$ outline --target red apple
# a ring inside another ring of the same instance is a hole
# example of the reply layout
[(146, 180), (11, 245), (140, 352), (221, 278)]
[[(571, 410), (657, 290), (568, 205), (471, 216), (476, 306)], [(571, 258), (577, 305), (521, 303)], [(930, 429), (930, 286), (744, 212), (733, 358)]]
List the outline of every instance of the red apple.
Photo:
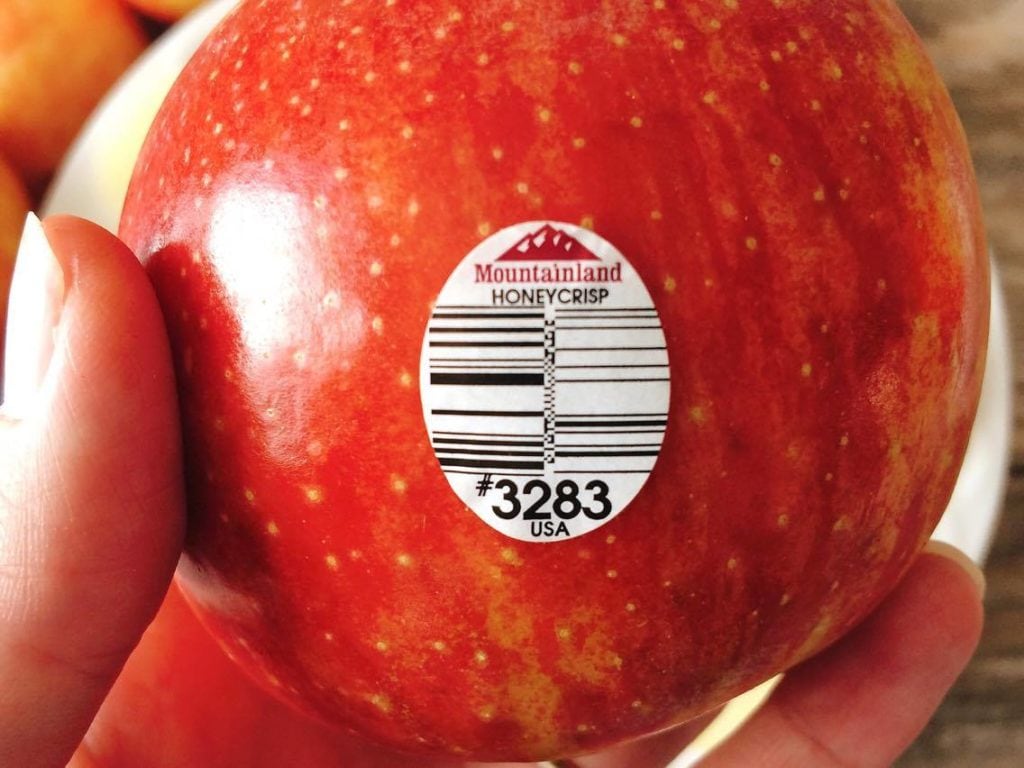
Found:
[(118, 0), (15, 0), (4, 4), (0, 17), (0, 147), (32, 188), (39, 188), (56, 166), (83, 122), (112, 83), (143, 50), (146, 40), (131, 15)]
[(868, 0), (580, 4), (564, 0), (450, 7), (265, 0), (244, 3), (205, 44), (167, 99), (140, 157), (120, 231), (145, 262), (163, 304), (177, 361), (186, 438), (190, 528), (181, 577), (204, 622), (257, 681), (303, 709), (404, 750), (499, 759), (539, 759), (585, 752), (691, 718), (823, 648), (852, 627), (893, 587), (930, 534), (952, 490), (978, 399), (987, 329), (988, 273), (978, 200), (965, 140), (948, 97), (910, 28), (891, 3)]

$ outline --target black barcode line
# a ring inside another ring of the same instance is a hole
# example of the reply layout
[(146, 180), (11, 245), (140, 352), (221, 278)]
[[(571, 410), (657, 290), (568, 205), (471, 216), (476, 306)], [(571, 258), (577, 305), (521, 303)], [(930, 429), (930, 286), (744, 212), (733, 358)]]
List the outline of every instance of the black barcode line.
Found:
[(433, 319), (485, 319), (489, 320), (496, 319), (544, 319), (544, 313), (518, 313), (505, 311), (489, 313), (483, 312), (458, 312), (446, 313), (434, 312)]
[[(447, 416), (469, 416), (521, 418), (542, 417), (544, 412), (540, 411), (515, 411), (491, 410), (450, 409), (431, 409), (432, 415)], [(472, 434), (470, 433), (456, 433), (459, 434)]]
[(493, 469), (510, 469), (543, 470), (543, 462), (539, 461), (535, 462), (508, 461), (494, 460), (478, 460), (455, 458), (445, 458), (439, 457), (439, 462), (442, 467), (455, 467)]
[(524, 373), (431, 373), (430, 381), (433, 386), (510, 386), (514, 387), (527, 386), (542, 386), (544, 382), (544, 374)]
[(521, 348), (525, 347), (534, 348), (540, 348), (544, 345), (542, 341), (436, 341), (430, 340), (428, 346), (438, 348)]
[[(623, 435), (640, 434), (663, 434), (665, 428), (631, 430), (612, 428), (602, 428), (601, 431), (607, 434)], [(560, 434), (593, 434), (594, 429), (560, 428)]]
[(599, 352), (643, 351), (667, 351), (665, 346), (629, 347), (624, 347), (617, 346), (613, 347), (559, 347), (559, 353), (566, 352), (584, 352), (588, 351)]
[(460, 436), (481, 437), (504, 437), (523, 438), (542, 439), (544, 435), (536, 434), (506, 433), (490, 432), (457, 432), (438, 430), (433, 430), (432, 435), (439, 435)]
[(589, 314), (584, 316), (576, 315), (562, 317), (559, 313), (560, 322), (587, 322), (597, 320), (656, 320), (659, 316), (652, 310), (651, 315), (631, 314), (619, 314), (614, 312), (610, 312), (606, 314)]
[(621, 412), (605, 413), (568, 413), (564, 412), (558, 415), (564, 419), (593, 418), (610, 418), (619, 419), (648, 418), (667, 419), (667, 412), (642, 413), (625, 413)]
[(653, 420), (619, 420), (595, 421), (557, 420), (556, 427), (577, 427), (600, 428), (610, 427), (645, 426), (667, 426), (667, 419), (655, 419)]
[(431, 363), (438, 362), (444, 362), (491, 363), (489, 362), (508, 363), (530, 363), (538, 365), (542, 365), (544, 360), (537, 358), (487, 358), (475, 357), (471, 358), (431, 357)]
[(578, 448), (602, 448), (617, 449), (650, 448), (661, 448), (661, 443), (638, 443), (634, 444), (630, 443), (613, 444), (609, 443), (594, 444), (572, 443), (564, 443), (559, 445), (559, 449)]
[(473, 371), (477, 370), (494, 371), (513, 371), (536, 372), (543, 372), (543, 367), (534, 364), (528, 365), (511, 365), (507, 364), (493, 365), (485, 365), (463, 364), (444, 365), (430, 364), (430, 370), (453, 371)]
[[(611, 311), (606, 307), (596, 307), (592, 308), (560, 308), (557, 310), (558, 314), (572, 314), (577, 313), (581, 314), (606, 312)], [(656, 313), (656, 310), (650, 307), (615, 307), (612, 311), (616, 312), (633, 313)]]
[(438, 327), (432, 326), (428, 328), (430, 333), (435, 334), (493, 334), (497, 335), (506, 334), (517, 334), (522, 333), (543, 334), (543, 329), (532, 327)]
[(435, 437), (433, 441), (435, 444), (468, 445), (495, 446), (511, 446), (534, 447), (539, 448), (543, 446), (543, 442), (538, 440), (532, 440), (527, 442), (517, 441), (483, 440), (468, 439), (448, 438), (441, 438)]
[(521, 360), (509, 362), (505, 362), (493, 361), (485, 359), (478, 359), (471, 362), (453, 362), (446, 360), (429, 360), (430, 367), (462, 368), (483, 367), (514, 368), (534, 368), (539, 370), (543, 368), (543, 362), (534, 360)]
[(660, 451), (625, 451), (607, 452), (585, 451), (557, 451), (556, 455), (561, 458), (594, 457), (649, 457), (658, 455)]
[(594, 325), (586, 326), (574, 325), (570, 326), (559, 324), (557, 330), (564, 331), (578, 331), (585, 330), (594, 331), (617, 330), (646, 330), (661, 331), (660, 326), (656, 325), (623, 325), (613, 326), (609, 325), (595, 326)]
[(666, 368), (670, 366), (666, 363), (660, 363), (658, 364), (626, 364), (604, 365), (558, 365), (559, 370), (568, 369), (622, 369), (645, 368)]

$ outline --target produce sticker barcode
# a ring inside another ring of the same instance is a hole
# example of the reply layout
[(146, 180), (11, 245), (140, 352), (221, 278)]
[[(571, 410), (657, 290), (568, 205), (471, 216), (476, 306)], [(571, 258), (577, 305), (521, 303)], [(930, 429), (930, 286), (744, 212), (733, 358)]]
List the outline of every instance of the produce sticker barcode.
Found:
[(457, 496), (484, 522), (516, 540), (543, 542), (584, 535), (614, 518), (638, 494), (657, 462), (668, 420), (670, 373), (664, 331), (651, 297), (635, 269), (613, 245), (591, 231), (565, 223), (542, 221), (516, 224), (485, 239), (459, 264), (442, 289), (426, 329), (421, 358), (421, 391), (425, 421), (437, 460)]

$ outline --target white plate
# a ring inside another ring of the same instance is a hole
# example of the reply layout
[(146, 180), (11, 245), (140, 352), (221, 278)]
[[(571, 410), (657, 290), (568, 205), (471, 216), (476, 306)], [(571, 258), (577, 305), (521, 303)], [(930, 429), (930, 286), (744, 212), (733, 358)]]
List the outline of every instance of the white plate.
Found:
[[(98, 107), (68, 154), (43, 204), (43, 213), (74, 213), (116, 231), (134, 160), (158, 107), (183, 66), (213, 27), (236, 4), (236, 0), (213, 0), (168, 31), (123, 77)], [(993, 294), (991, 336), (982, 399), (965, 461), (952, 498), (934, 536), (957, 546), (978, 562), (984, 562), (997, 526), (1009, 464), (1012, 417), (1012, 382), (1008, 322), (997, 274), (993, 270)], [(707, 731), (673, 763), (672, 768), (690, 766), (736, 727), (765, 698), (770, 683), (733, 701)]]

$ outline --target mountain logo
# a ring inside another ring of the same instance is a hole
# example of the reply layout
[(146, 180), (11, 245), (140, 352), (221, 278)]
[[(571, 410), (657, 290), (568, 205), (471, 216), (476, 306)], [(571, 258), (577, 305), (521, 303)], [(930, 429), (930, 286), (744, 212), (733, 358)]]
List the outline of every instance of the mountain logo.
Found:
[(525, 236), (511, 248), (494, 261), (599, 261), (601, 260), (576, 239), (561, 230), (546, 223), (543, 227)]

